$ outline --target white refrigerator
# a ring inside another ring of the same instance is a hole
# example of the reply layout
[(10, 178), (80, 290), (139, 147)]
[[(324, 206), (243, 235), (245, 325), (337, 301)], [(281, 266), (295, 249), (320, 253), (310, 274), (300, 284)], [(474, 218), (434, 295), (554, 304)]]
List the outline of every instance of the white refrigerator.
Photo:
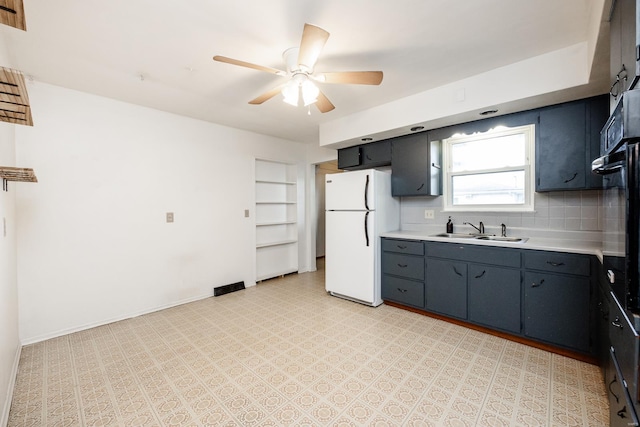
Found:
[(332, 295), (368, 305), (377, 306), (382, 303), (381, 294), (380, 233), (399, 229), (400, 215), (399, 201), (391, 197), (391, 179), (390, 172), (374, 170), (363, 170), (326, 175), (325, 198), (326, 222), (325, 273), (326, 290)]

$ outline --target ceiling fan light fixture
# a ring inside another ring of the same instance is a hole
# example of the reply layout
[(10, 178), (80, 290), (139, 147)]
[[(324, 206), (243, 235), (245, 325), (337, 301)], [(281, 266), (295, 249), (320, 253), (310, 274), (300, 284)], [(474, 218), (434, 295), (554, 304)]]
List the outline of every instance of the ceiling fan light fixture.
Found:
[(319, 89), (314, 83), (307, 79), (301, 85), (301, 89), (304, 106), (308, 106), (316, 102), (319, 94)]
[(299, 102), (299, 86), (297, 82), (292, 80), (283, 87), (281, 92), (283, 96), (283, 101), (288, 104), (297, 107)]

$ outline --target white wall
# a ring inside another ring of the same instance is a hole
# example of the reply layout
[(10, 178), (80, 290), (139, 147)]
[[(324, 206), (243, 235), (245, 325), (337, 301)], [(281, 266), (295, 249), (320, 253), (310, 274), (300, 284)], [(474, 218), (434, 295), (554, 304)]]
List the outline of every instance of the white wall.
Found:
[[(251, 286), (255, 281), (254, 162), (255, 157), (297, 163), (303, 172), (307, 149), (304, 145), (187, 118), (41, 83), (28, 86), (33, 110), (34, 128), (20, 128), (16, 134), (17, 161), (35, 169), (39, 184), (22, 184), (17, 193), (19, 265), (20, 336), (24, 344), (211, 295), (213, 287), (240, 281)], [(165, 223), (165, 212), (175, 212), (175, 223)], [(244, 218), (244, 209), (250, 209), (251, 218)]]
[[(8, 418), (12, 393), (20, 350), (19, 332), (18, 299), (16, 264), (16, 230), (15, 199), (16, 189), (19, 184), (10, 181), (8, 192), (0, 191), (0, 412), (0, 425), (5, 425)], [(14, 124), (0, 123), (0, 166), (15, 166)], [(5, 233), (4, 224), (6, 224), (6, 235)]]
[[(11, 182), (9, 186), (9, 192), (0, 191), (0, 425), (5, 425), (8, 419), (11, 400), (20, 353), (18, 299), (16, 260), (17, 253), (16, 232), (15, 195), (18, 184)], [(0, 166), (15, 166), (15, 129), (17, 125), (0, 122)], [(4, 38), (0, 36), (0, 66), (12, 68)], [(4, 225), (6, 222), (6, 235)]]

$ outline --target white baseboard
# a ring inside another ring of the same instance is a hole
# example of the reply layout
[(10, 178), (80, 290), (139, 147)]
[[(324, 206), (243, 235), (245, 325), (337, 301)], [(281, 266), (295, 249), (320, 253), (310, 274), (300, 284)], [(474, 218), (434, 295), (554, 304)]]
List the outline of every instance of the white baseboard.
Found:
[(10, 375), (10, 380), (7, 389), (7, 393), (5, 401), (3, 405), (1, 414), (0, 415), (0, 426), (6, 426), (8, 423), (10, 409), (17, 375), (22, 346), (20, 344), (16, 351), (13, 364)]
[(32, 337), (22, 338), (22, 345), (28, 345), (44, 341), (73, 333), (116, 322), (140, 316), (146, 314), (177, 306), (196, 301), (207, 298), (212, 297), (212, 294), (208, 294), (189, 298), (183, 300), (152, 308), (145, 309), (140, 311), (114, 318), (104, 320), (79, 326), (62, 330), (56, 331), (38, 336)]

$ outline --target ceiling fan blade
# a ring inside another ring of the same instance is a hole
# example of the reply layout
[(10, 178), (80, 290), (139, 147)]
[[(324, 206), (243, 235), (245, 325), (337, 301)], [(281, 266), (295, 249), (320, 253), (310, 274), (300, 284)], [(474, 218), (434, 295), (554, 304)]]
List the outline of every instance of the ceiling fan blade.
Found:
[(335, 72), (321, 73), (317, 78), (318, 81), (326, 83), (347, 84), (377, 85), (381, 84), (383, 77), (383, 72), (379, 71), (357, 71), (353, 72)]
[(250, 101), (249, 100), (249, 104), (255, 105), (259, 105), (272, 98), (281, 92), (282, 88), (286, 85), (282, 84), (262, 94), (256, 98)]
[(235, 65), (267, 72), (279, 75), (286, 75), (286, 72), (276, 69), (269, 67), (263, 66), (242, 61), (218, 55), (213, 57), (213, 60), (230, 64)]
[(317, 100), (315, 104), (318, 109), (321, 113), (325, 113), (330, 111), (334, 109), (335, 107), (324, 94), (320, 91), (318, 95)]
[(304, 28), (298, 56), (298, 63), (301, 67), (305, 67), (308, 72), (312, 71), (323, 48), (330, 35), (328, 32), (319, 27), (309, 24), (305, 24)]

